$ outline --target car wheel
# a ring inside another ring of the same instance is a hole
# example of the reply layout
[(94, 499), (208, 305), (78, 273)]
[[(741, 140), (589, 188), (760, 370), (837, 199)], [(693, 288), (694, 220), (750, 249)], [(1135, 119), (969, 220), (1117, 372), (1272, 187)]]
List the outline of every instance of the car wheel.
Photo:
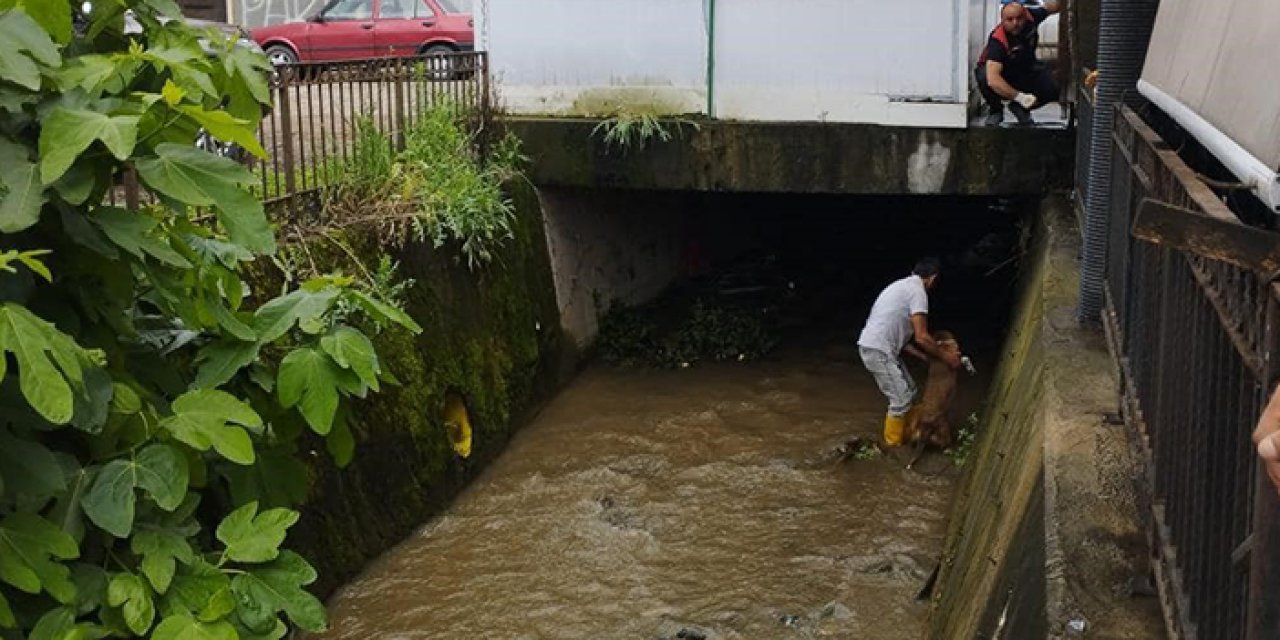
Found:
[(297, 54), (290, 48), (286, 45), (276, 44), (266, 48), (264, 53), (272, 65), (293, 64), (298, 62)]
[(457, 53), (452, 47), (442, 44), (434, 44), (421, 49), (421, 55), (426, 56), (426, 74), (429, 79), (442, 81), (456, 79), (457, 75), (456, 69), (458, 60), (448, 54)]

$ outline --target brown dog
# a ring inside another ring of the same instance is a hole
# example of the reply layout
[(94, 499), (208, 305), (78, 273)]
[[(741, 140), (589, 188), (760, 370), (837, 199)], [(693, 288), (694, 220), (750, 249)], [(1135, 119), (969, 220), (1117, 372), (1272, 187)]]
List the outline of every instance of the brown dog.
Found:
[[(943, 449), (951, 444), (952, 433), (949, 416), (957, 384), (958, 370), (953, 369), (941, 360), (931, 358), (925, 384), (918, 405), (908, 414), (909, 418), (904, 430), (904, 442), (916, 445), (916, 454), (912, 464), (920, 457), (926, 444)], [(949, 331), (940, 331), (933, 332), (939, 348), (945, 352), (960, 354), (960, 348), (954, 336)]]

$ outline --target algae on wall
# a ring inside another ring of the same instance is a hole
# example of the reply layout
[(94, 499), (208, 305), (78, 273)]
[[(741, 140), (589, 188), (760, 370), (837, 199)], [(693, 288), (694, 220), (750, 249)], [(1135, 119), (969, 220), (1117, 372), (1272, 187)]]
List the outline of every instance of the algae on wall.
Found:
[[(312, 452), (309, 493), (299, 525), (292, 530), (290, 543), (317, 567), (320, 577), (315, 590), (325, 594), (354, 575), (365, 563), (391, 548), (437, 511), (501, 449), (511, 434), (558, 383), (562, 350), (557, 308), (537, 195), (529, 184), (513, 182), (506, 187), (517, 211), (511, 235), (488, 263), (469, 270), (457, 247), (410, 243), (392, 255), (401, 262), (400, 275), (416, 281), (406, 293), (406, 310), (424, 329), (418, 337), (397, 328), (380, 334), (375, 341), (384, 365), (400, 382), (353, 406), (348, 420), (355, 442), (355, 455), (348, 467), (339, 470), (323, 452)], [(471, 457), (463, 460), (451, 449), (443, 423), (445, 397), (456, 392), (466, 401), (473, 430)], [(348, 237), (357, 254), (373, 263), (383, 249), (368, 238)], [(333, 267), (344, 267), (339, 256), (316, 252), (317, 260), (333, 260)]]
[(1045, 283), (1049, 266), (1047, 234), (1042, 221), (1038, 219), (1017, 307), (979, 427), (979, 435), (954, 502), (930, 614), (928, 637), (942, 639), (989, 637), (1002, 618), (1010, 625), (1030, 625), (1022, 628), (1005, 627), (1002, 637), (1046, 637), (1043, 624), (1045, 608), (1043, 498), (1043, 423), (1044, 356), (1041, 335)]

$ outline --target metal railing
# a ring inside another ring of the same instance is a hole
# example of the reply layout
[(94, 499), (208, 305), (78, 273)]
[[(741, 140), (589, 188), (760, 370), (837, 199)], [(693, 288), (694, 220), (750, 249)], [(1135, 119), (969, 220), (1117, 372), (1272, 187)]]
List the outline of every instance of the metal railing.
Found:
[[(275, 67), (270, 84), (272, 107), (262, 119), (257, 136), (268, 157), (261, 160), (238, 148), (202, 135), (196, 143), (209, 151), (245, 161), (258, 180), (251, 188), (266, 205), (285, 205), (294, 214), (295, 196), (316, 192), (333, 181), (339, 168), (334, 162), (350, 157), (359, 119), (366, 117), (388, 137), (398, 151), (403, 145), (405, 133), (428, 107), (451, 105), (466, 119), (481, 149), (487, 142), (493, 116), (486, 52), (470, 52), (399, 58), (385, 58), (289, 64)], [(156, 196), (140, 188), (136, 174), (128, 169), (117, 178), (117, 186), (106, 193), (106, 204), (136, 208), (140, 203), (153, 204)]]
[[(1240, 225), (1233, 213), (1136, 112), (1122, 106), (1115, 116), (1104, 322), (1121, 374), (1121, 405), (1141, 467), (1138, 485), (1165, 621), (1171, 637), (1203, 640), (1279, 638), (1280, 568), (1280, 505), (1254, 453), (1250, 435), (1266, 401), (1280, 354), (1280, 289), (1253, 270), (1210, 256), (1214, 251), (1189, 251), (1135, 237), (1135, 222), (1145, 207), (1164, 207), (1204, 216), (1219, 224)], [(1082, 120), (1092, 117), (1090, 97), (1082, 90), (1077, 101)]]
[(269, 157), (265, 160), (250, 158), (249, 164), (259, 181), (254, 187), (259, 197), (268, 204), (285, 203), (292, 207), (296, 196), (319, 190), (334, 180), (334, 161), (346, 160), (352, 153), (358, 119), (368, 117), (376, 127), (390, 137), (397, 150), (403, 147), (404, 135), (425, 109), (445, 104), (455, 107), (466, 117), (482, 145), (491, 121), (492, 111), (487, 54), (482, 51), (403, 58), (386, 58), (277, 65), (271, 84), (273, 107), (261, 123), (258, 138)]

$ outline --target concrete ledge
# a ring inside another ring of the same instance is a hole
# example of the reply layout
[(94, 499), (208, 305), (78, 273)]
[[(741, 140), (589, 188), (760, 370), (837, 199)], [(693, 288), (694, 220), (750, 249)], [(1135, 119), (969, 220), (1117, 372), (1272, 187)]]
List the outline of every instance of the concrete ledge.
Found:
[(878, 195), (901, 194), (1008, 196), (1039, 194), (1070, 186), (1073, 176), (1074, 151), (1073, 132), (1061, 128), (977, 128), (959, 129), (888, 127), (874, 125), (818, 123), (759, 123), (716, 121), (665, 125), (673, 138), (666, 142), (651, 138), (643, 149), (610, 148), (603, 140), (603, 131), (593, 133), (601, 120), (580, 118), (510, 118), (504, 124), (524, 141), (524, 152), (534, 159), (530, 177), (537, 185), (634, 189)]
[(1069, 636), (1064, 627), (1073, 620), (1085, 623), (1086, 637), (1152, 639), (1167, 637), (1157, 597), (1130, 594), (1131, 580), (1141, 581), (1150, 571), (1149, 555), (1134, 488), (1134, 477), (1139, 467), (1130, 452), (1124, 425), (1107, 424), (1103, 416), (1118, 409), (1118, 376), (1101, 330), (1080, 326), (1076, 319), (1079, 287), (1078, 251), (1079, 239), (1070, 205), (1060, 201), (1046, 207), (1045, 219), (1049, 237), (1049, 265), (1044, 283), (1044, 313), (1041, 330), (1045, 347), (1044, 450), (1047, 616), (1051, 638)]

